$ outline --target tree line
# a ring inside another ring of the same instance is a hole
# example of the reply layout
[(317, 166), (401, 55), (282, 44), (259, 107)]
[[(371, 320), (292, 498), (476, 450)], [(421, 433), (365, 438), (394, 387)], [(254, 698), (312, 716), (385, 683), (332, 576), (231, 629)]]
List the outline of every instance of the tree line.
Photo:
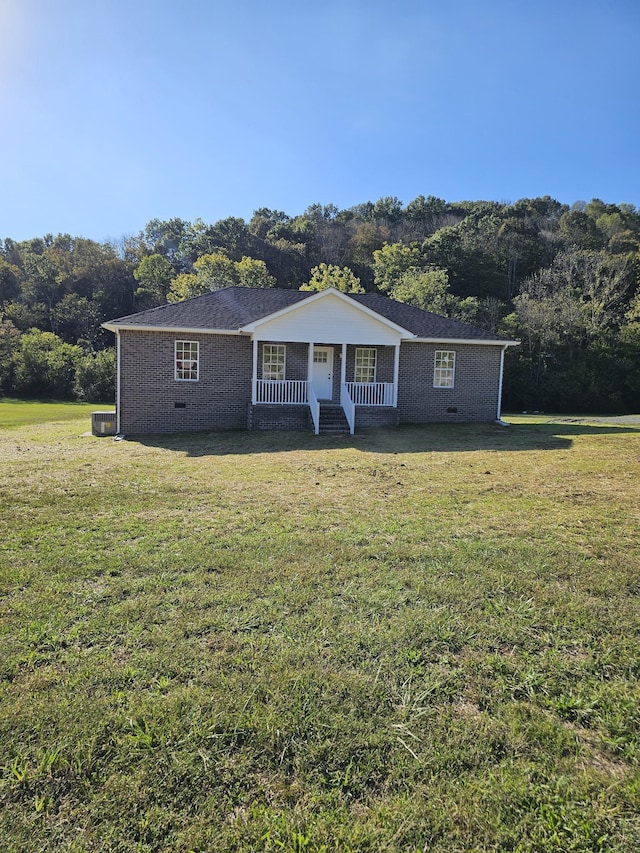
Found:
[(112, 336), (100, 327), (103, 321), (231, 285), (316, 290), (332, 285), (346, 292), (372, 291), (521, 340), (522, 345), (507, 352), (504, 403), (506, 409), (621, 412), (638, 410), (640, 398), (640, 210), (629, 204), (609, 204), (597, 199), (568, 206), (547, 196), (510, 203), (475, 201), (450, 203), (435, 197), (419, 196), (406, 205), (393, 196), (341, 210), (333, 205), (314, 204), (298, 216), (262, 207), (247, 221), (233, 216), (214, 222), (152, 219), (140, 234), (105, 243), (67, 235), (49, 235), (20, 242), (7, 238), (0, 242), (0, 394), (112, 400), (114, 361)]

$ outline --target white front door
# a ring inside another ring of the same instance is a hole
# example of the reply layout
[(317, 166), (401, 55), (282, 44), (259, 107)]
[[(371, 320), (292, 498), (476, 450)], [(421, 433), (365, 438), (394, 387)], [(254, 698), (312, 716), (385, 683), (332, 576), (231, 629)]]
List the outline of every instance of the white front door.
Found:
[(332, 347), (321, 347), (315, 346), (313, 353), (313, 366), (311, 380), (317, 399), (330, 400), (333, 394), (333, 359), (334, 351)]

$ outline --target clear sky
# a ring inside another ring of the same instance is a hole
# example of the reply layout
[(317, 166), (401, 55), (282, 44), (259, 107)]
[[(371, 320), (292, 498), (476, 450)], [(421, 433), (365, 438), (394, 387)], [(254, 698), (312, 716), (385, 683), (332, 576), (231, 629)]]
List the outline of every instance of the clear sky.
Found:
[(203, 219), (208, 224), (231, 215), (249, 219), (256, 208), (267, 207), (295, 215), (316, 202), (344, 207), (395, 195), (406, 204), (421, 193), (450, 201), (488, 199), (502, 201), (546, 195), (567, 203), (599, 197), (607, 202), (640, 205), (640, 0), (13, 0), (0, 0), (0, 236), (18, 240), (60, 232), (102, 240), (138, 233), (151, 218)]

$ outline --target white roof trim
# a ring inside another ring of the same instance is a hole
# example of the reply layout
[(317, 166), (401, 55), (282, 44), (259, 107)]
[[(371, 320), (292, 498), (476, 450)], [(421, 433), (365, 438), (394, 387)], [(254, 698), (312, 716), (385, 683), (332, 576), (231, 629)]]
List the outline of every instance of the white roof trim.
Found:
[(205, 335), (209, 334), (218, 335), (243, 335), (242, 331), (227, 329), (193, 328), (195, 327), (168, 326), (121, 324), (110, 322), (101, 324), (102, 327), (116, 333), (124, 330), (156, 332), (164, 332), (186, 334), (200, 334)]
[(519, 346), (521, 342), (513, 340), (468, 339), (460, 338), (428, 337), (426, 338), (420, 337), (416, 337), (410, 342), (417, 343), (429, 343), (467, 345), (477, 345), (500, 346), (504, 347), (513, 346)]
[(375, 311), (350, 298), (334, 288), (329, 288), (312, 294), (309, 297), (263, 317), (240, 328), (240, 332), (253, 333), (262, 325), (307, 306), (330, 295), (336, 296), (347, 304), (371, 318), (400, 334), (402, 338), (415, 338), (416, 336), (405, 328), (389, 320)]

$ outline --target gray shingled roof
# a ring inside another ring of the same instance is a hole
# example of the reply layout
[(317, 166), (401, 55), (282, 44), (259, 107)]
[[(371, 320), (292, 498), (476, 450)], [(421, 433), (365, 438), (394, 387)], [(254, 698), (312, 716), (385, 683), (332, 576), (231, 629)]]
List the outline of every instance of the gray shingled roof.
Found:
[(469, 324), (441, 316), (388, 298), (377, 294), (351, 294), (352, 298), (380, 315), (413, 333), (419, 338), (433, 338), (477, 340), (504, 340), (495, 334)]
[[(122, 328), (131, 327), (201, 329), (237, 331), (244, 326), (310, 297), (312, 293), (295, 290), (229, 287), (176, 303), (166, 305), (113, 320), (104, 325)], [(349, 294), (350, 298), (421, 338), (432, 338), (505, 341), (497, 335), (474, 326), (440, 316), (390, 299), (379, 294)]]

